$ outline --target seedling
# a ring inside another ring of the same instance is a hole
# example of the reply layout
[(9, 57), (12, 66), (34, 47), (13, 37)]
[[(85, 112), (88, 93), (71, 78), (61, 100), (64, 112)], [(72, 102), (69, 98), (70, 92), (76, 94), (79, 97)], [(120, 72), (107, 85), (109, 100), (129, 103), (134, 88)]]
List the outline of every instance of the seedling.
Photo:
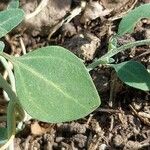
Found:
[[(1, 61), (5, 68), (8, 72), (11, 85), (0, 75), (0, 87), (7, 92), (10, 99), (7, 109), (7, 128), (0, 128), (0, 139), (1, 149), (7, 148), (13, 140), (15, 136), (17, 122), (22, 122), (26, 117), (26, 113), (30, 115), (33, 119), (37, 119), (41, 121), (53, 123), (63, 122), (75, 120), (84, 117), (96, 109), (100, 104), (100, 98), (89, 74), (89, 71), (101, 64), (113, 67), (122, 81), (131, 86), (143, 90), (148, 91), (150, 88), (150, 76), (144, 66), (138, 62), (134, 61), (130, 61), (117, 64), (111, 64), (114, 61), (112, 57), (122, 51), (135, 46), (150, 44), (150, 39), (129, 43), (118, 48), (114, 43), (115, 38), (113, 42), (109, 43), (109, 52), (91, 64), (86, 68), (82, 61), (69, 51), (59, 46), (49, 46), (41, 48), (17, 58), (9, 55), (3, 52), (4, 47), (4, 43), (0, 42), (0, 50)], [(18, 2), (14, 1), (10, 3), (10, 4), (7, 10), (0, 12), (0, 37), (4, 36), (22, 21), (24, 17), (24, 12), (18, 8)], [(129, 22), (121, 23), (118, 33), (121, 35), (128, 32), (127, 27), (123, 27)], [(7, 63), (6, 59), (12, 63), (14, 67), (15, 85), (14, 87), (13, 74)], [(148, 11), (148, 5), (143, 5), (144, 9)], [(0, 116), (1, 120), (5, 118), (6, 116)], [(134, 11), (140, 8), (136, 8)]]

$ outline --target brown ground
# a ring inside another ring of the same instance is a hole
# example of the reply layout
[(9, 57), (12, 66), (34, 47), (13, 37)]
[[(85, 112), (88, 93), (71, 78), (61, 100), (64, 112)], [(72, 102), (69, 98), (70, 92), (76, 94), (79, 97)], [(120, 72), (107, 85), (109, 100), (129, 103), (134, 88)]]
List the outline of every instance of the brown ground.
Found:
[[(15, 140), (15, 150), (64, 150), (127, 150), (139, 149), (150, 150), (150, 119), (140, 115), (143, 113), (147, 113), (150, 117), (150, 93), (134, 89), (123, 84), (117, 77), (113, 70), (103, 67), (98, 67), (90, 72), (101, 98), (102, 103), (100, 107), (87, 117), (76, 121), (58, 124), (49, 124), (40, 122), (33, 120), (26, 122), (24, 130), (18, 133)], [(149, 3), (149, 0), (143, 0), (139, 1), (135, 0), (89, 0), (85, 8), (77, 15), (77, 13), (69, 23), (61, 21), (71, 14), (70, 12), (80, 6), (80, 0), (49, 0), (49, 3), (37, 16), (27, 20), (10, 34), (3, 39), (7, 45), (5, 51), (14, 55), (17, 54), (21, 55), (22, 48), (20, 42), (22, 40), (28, 53), (33, 49), (47, 45), (60, 45), (67, 48), (83, 60), (87, 64), (107, 52), (108, 41), (111, 35), (117, 33), (117, 28), (121, 18), (133, 7), (143, 3)], [(118, 55), (114, 58), (117, 62), (121, 62), (125, 60), (134, 59), (141, 61), (147, 68), (150, 68), (150, 56), (148, 52), (150, 49), (148, 45), (143, 47), (133, 48)], [(127, 35), (117, 40), (120, 45), (132, 41), (150, 38), (150, 20), (144, 18), (137, 26), (134, 33), (131, 35)], [(39, 3), (39, 0), (21, 0), (21, 5), (27, 14), (35, 10)], [(0, 9), (4, 8), (6, 1), (0, 1)]]

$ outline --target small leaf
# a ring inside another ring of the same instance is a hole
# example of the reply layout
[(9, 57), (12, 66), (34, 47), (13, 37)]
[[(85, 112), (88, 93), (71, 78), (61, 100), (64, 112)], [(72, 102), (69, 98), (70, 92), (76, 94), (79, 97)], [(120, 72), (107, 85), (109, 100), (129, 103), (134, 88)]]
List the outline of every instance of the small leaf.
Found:
[(123, 35), (127, 33), (131, 33), (133, 32), (136, 25), (138, 21), (139, 21), (143, 18), (150, 18), (150, 4), (145, 4), (143, 5), (142, 5), (130, 11), (121, 21), (119, 25), (118, 33), (119, 35)]
[(4, 42), (0, 41), (0, 52), (3, 52), (5, 46)]
[(16, 88), (18, 97), (23, 107), (27, 112), (31, 116), (36, 119), (47, 122), (54, 122), (52, 123), (61, 122), (75, 120), (84, 117), (90, 113), (97, 108), (100, 104), (100, 99), (92, 80), (83, 63), (73, 54), (67, 50), (61, 47), (55, 46), (49, 47), (44, 47), (18, 58), (12, 56), (11, 60), (14, 65), (14, 69), (16, 80)]
[(150, 75), (146, 69), (141, 63), (134, 61), (128, 61), (118, 64), (113, 64), (110, 66), (114, 67), (115, 70), (119, 78), (126, 84), (132, 87), (146, 91), (149, 91), (150, 89)]
[(11, 1), (8, 5), (7, 9), (12, 9), (20, 7), (19, 6), (19, 0), (11, 0)]
[(0, 14), (0, 38), (4, 36), (14, 28), (22, 21), (24, 17), (24, 13), (23, 10), (19, 9), (7, 9), (9, 10), (1, 11)]

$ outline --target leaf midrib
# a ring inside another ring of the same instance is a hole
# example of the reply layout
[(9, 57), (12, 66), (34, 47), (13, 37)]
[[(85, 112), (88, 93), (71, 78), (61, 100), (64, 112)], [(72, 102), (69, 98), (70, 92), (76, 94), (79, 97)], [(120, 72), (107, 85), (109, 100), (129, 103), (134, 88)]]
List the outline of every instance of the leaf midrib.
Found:
[(79, 105), (87, 111), (89, 110), (83, 105), (79, 103), (76, 99), (72, 97), (68, 94), (63, 92), (63, 90), (57, 85), (51, 81), (49, 80), (41, 74), (37, 72), (32, 68), (27, 65), (24, 64), (19, 61), (13, 59), (14, 64), (19, 64), (17, 66), (21, 65), (19, 66), (21, 66), (25, 69), (33, 74), (45, 82), (46, 82), (46, 85), (48, 83), (58, 91), (64, 95), (66, 97), (70, 99), (75, 102), (75, 103)]

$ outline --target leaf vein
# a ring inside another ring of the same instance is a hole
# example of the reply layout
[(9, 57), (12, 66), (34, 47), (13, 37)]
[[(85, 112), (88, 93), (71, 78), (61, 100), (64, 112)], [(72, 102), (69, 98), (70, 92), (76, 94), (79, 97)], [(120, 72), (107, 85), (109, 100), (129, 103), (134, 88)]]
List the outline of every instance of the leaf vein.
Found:
[(62, 94), (69, 99), (73, 100), (75, 103), (79, 105), (86, 110), (88, 109), (83, 105), (79, 103), (76, 99), (72, 97), (68, 94), (63, 91), (60, 87), (53, 82), (49, 80), (41, 74), (37, 72), (37, 71), (32, 68), (31, 68), (28, 66), (20, 62), (15, 60), (15, 63), (17, 63), (22, 66), (22, 67), (36, 76), (45, 82), (46, 84), (49, 83), (51, 87), (52, 86), (53, 87)]

